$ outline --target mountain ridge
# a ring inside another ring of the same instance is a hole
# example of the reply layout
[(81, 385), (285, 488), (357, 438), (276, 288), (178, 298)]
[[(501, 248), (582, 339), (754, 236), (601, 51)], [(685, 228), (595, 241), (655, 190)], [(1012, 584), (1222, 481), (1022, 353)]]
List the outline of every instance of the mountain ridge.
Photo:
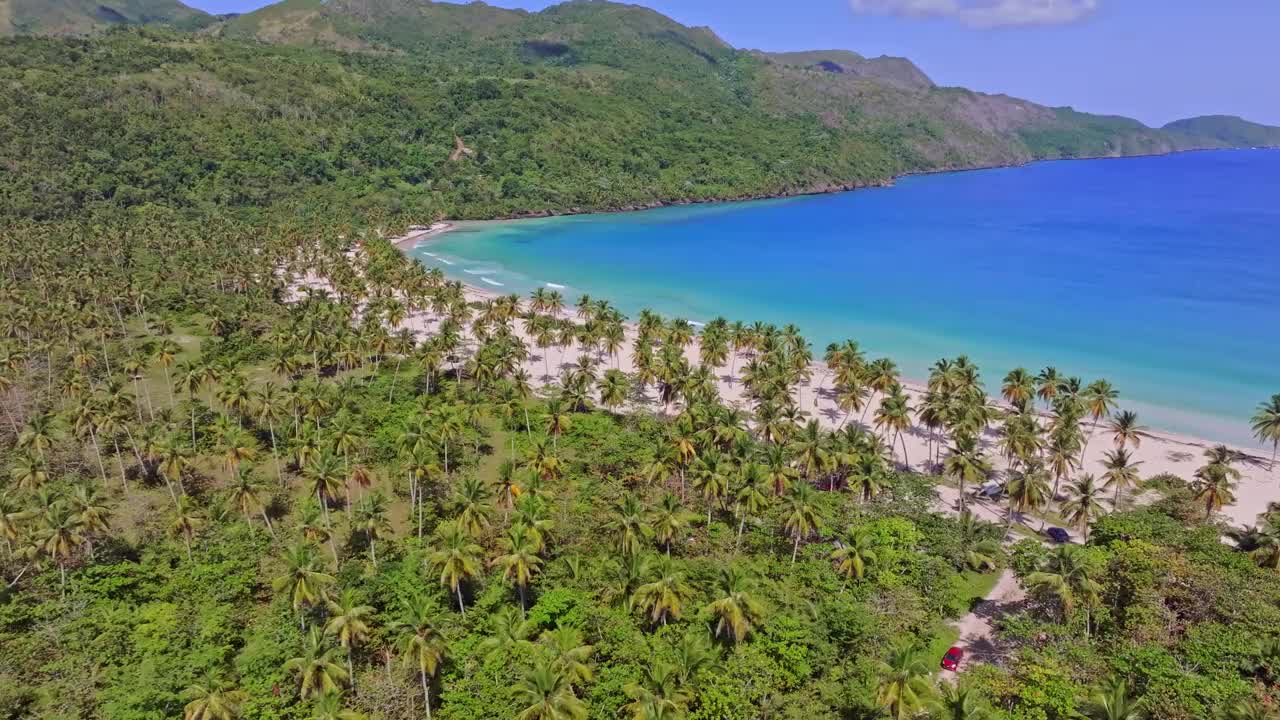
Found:
[[(1278, 130), (1236, 119), (1195, 119), (1160, 130), (1127, 118), (1049, 107), (1011, 96), (938, 86), (904, 58), (867, 58), (847, 50), (771, 53), (733, 48), (707, 28), (689, 28), (648, 8), (608, 2), (569, 2), (537, 12), (406, 0), (285, 0), (255, 12), (219, 20), (194, 34), (162, 28), (129, 28), (70, 40), (25, 36), (0, 43), (0, 126), (19, 130), (0, 134), (0, 195), (13, 200), (4, 212), (29, 217), (59, 216), (89, 207), (116, 210), (159, 204), (193, 212), (213, 209), (258, 214), (283, 204), (364, 209), (383, 207), (413, 215), (482, 218), (639, 208), (665, 204), (793, 195), (883, 185), (902, 175), (1016, 165), (1037, 160), (1125, 156), (1256, 145)], [(457, 156), (458, 142), (473, 152)], [(38, 137), (20, 129), (44, 128)]]

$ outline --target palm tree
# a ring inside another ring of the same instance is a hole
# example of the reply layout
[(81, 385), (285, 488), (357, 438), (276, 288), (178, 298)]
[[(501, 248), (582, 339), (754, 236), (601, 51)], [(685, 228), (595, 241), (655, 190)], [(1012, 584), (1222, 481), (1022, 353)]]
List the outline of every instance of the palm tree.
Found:
[(655, 539), (664, 547), (666, 554), (670, 556), (672, 543), (688, 524), (689, 520), (689, 513), (683, 508), (679, 499), (675, 494), (668, 491), (664, 494), (652, 516), (651, 525)]
[(793, 487), (787, 498), (789, 509), (784, 527), (794, 537), (792, 561), (792, 565), (796, 561), (800, 541), (816, 530), (822, 528), (823, 522), (816, 505), (816, 496), (811, 486), (805, 483), (800, 483)]
[(360, 604), (353, 588), (344, 588), (339, 598), (328, 602), (329, 618), (324, 630), (325, 634), (336, 638), (340, 647), (346, 652), (347, 670), (354, 689), (355, 677), (353, 666), (353, 652), (367, 640), (370, 630), (370, 624), (375, 611), (372, 606)]
[(1016, 408), (1021, 408), (1035, 397), (1035, 379), (1027, 369), (1020, 367), (1012, 370), (1004, 377), (1001, 390), (1002, 396), (1008, 403)]
[(471, 540), (468, 534), (456, 523), (445, 523), (437, 530), (438, 544), (437, 549), (430, 554), (429, 561), (432, 566), (440, 571), (440, 582), (455, 594), (461, 614), (465, 617), (465, 604), (462, 591), (463, 585), (480, 574), (480, 557), (483, 549)]
[(692, 588), (687, 584), (684, 574), (678, 570), (672, 560), (660, 557), (657, 567), (657, 578), (651, 582), (639, 586), (634, 593), (633, 604), (643, 610), (652, 624), (667, 624), (668, 619), (679, 619), (683, 611), (683, 606), (693, 594)]
[(771, 503), (773, 486), (764, 468), (757, 463), (749, 462), (741, 466), (739, 479), (740, 485), (735, 494), (735, 508), (739, 518), (739, 522), (735, 544), (735, 553), (739, 547), (747, 517), (759, 517)]
[(486, 660), (498, 660), (505, 661), (516, 648), (529, 645), (528, 636), (532, 629), (531, 624), (526, 621), (524, 612), (508, 607), (503, 607), (494, 614), (492, 626), (485, 639), (481, 641), (479, 648)]
[(376, 542), (391, 532), (390, 522), (387, 516), (388, 508), (388, 502), (381, 492), (375, 492), (360, 499), (352, 515), (351, 522), (351, 529), (362, 533), (369, 545), (370, 558), (375, 568), (377, 567)]
[(578, 629), (570, 627), (561, 627), (543, 633), (539, 639), (539, 649), (549, 655), (555, 668), (562, 673), (571, 685), (576, 685), (590, 681), (594, 675), (588, 661), (594, 652), (594, 647), (584, 643), (582, 635)]
[(941, 683), (940, 696), (930, 704), (930, 720), (991, 720), (993, 715), (987, 702), (980, 692), (960, 684)]
[(842, 595), (850, 580), (857, 581), (864, 579), (867, 570), (879, 560), (875, 550), (876, 538), (864, 528), (857, 527), (850, 525), (841, 540), (831, 554), (831, 558), (836, 564), (837, 572), (845, 578), (841, 591)]
[[(1046, 593), (1055, 597), (1059, 604), (1062, 623), (1068, 623), (1073, 616), (1077, 603), (1083, 604), (1087, 613), (1098, 603), (1101, 585), (1091, 577), (1092, 571), (1083, 548), (1073, 545), (1065, 545), (1057, 548), (1054, 553), (1044, 560), (1040, 570), (1027, 575), (1026, 584), (1029, 589)], [(1085, 630), (1087, 639), (1090, 629), (1090, 619), (1087, 615)]]
[[(321, 571), (310, 547), (304, 544), (293, 545), (287, 552), (285, 560), (286, 572), (273, 580), (273, 587), (276, 593), (289, 596), (291, 605), (295, 612), (301, 611), (304, 607), (316, 605), (326, 599), (328, 587), (337, 581), (334, 577)], [(301, 616), (301, 624), (305, 627), (305, 616)]]
[(1131, 453), (1126, 449), (1122, 447), (1105, 453), (1104, 466), (1106, 470), (1103, 476), (1104, 486), (1109, 489), (1114, 487), (1113, 508), (1119, 509), (1121, 494), (1131, 488), (1135, 487), (1139, 480), (1137, 466), (1143, 463), (1132, 461)]
[(494, 565), (502, 568), (503, 577), (517, 586), (520, 596), (522, 614), (527, 609), (526, 592), (534, 577), (540, 572), (543, 562), (537, 551), (537, 546), (526, 525), (516, 522), (508, 531), (502, 542), (505, 552), (493, 561)]
[(1118, 413), (1112, 417), (1109, 430), (1112, 434), (1116, 448), (1123, 451), (1128, 445), (1132, 445), (1135, 449), (1139, 447), (1142, 438), (1150, 436), (1147, 428), (1139, 424), (1137, 413), (1127, 410)]
[(893, 720), (903, 720), (914, 716), (924, 705), (929, 686), (926, 679), (929, 672), (928, 666), (913, 648), (905, 645), (900, 645), (892, 651), (887, 661), (880, 662), (878, 667), (879, 683), (877, 693), (877, 702)]
[(247, 524), (251, 524), (251, 515), (256, 512), (260, 515), (271, 535), (275, 536), (274, 530), (266, 509), (266, 505), (259, 494), (263, 489), (248, 468), (240, 468), (228, 492), (228, 498), (244, 517)]
[(709, 604), (706, 609), (707, 613), (717, 621), (715, 635), (736, 645), (744, 640), (751, 631), (763, 621), (764, 610), (762, 605), (751, 593), (751, 578), (740, 569), (732, 565), (722, 567), (718, 581), (718, 597)]
[(46, 460), (45, 455), (54, 442), (57, 432), (56, 418), (51, 414), (41, 414), (33, 415), (18, 435), (17, 446), (28, 451), (34, 450), (41, 461)]
[(470, 537), (481, 537), (490, 527), (490, 515), (492, 511), (491, 494), (489, 487), (476, 476), (468, 476), (459, 483), (455, 492), (453, 502), (456, 513), (455, 521)]
[(240, 717), (240, 706), (249, 698), (246, 693), (214, 676), (210, 676), (200, 683), (192, 684), (182, 693), (190, 700), (184, 707), (183, 720), (235, 720)]
[(394, 622), (392, 627), (396, 634), (395, 647), (402, 658), (402, 662), (419, 676), (427, 718), (431, 718), (430, 683), (444, 661), (447, 653), (446, 641), (434, 622), (430, 601), (423, 596), (406, 604), (406, 619)]
[(1135, 699), (1132, 694), (1132, 689), (1126, 682), (1116, 679), (1106, 685), (1102, 690), (1095, 694), (1084, 710), (1086, 715), (1091, 720), (1145, 720), (1147, 714), (1140, 699)]
[(1119, 395), (1118, 391), (1113, 388), (1109, 382), (1103, 379), (1099, 379), (1088, 385), (1082, 394), (1085, 409), (1093, 422), (1086, 438), (1082, 452), (1087, 451), (1087, 446), (1094, 430), (1101, 419), (1109, 416), (1116, 407), (1116, 402)]
[(615, 534), (619, 551), (624, 556), (632, 556), (641, 552), (643, 540), (652, 535), (653, 531), (645, 519), (641, 502), (634, 494), (628, 493), (616, 505), (608, 526)]
[(641, 680), (624, 685), (623, 691), (631, 701), (620, 708), (619, 712), (632, 720), (663, 720), (682, 717), (686, 704), (691, 700), (691, 695), (680, 687), (679, 673), (675, 667), (662, 659), (657, 659), (641, 667)]
[(1097, 486), (1094, 476), (1090, 474), (1083, 474), (1069, 486), (1068, 491), (1069, 498), (1062, 507), (1064, 515), (1072, 527), (1082, 531), (1086, 543), (1089, 536), (1090, 526), (1094, 519), (1104, 514), (1105, 511), (1100, 501), (1102, 489)]
[(630, 383), (625, 374), (617, 369), (608, 369), (598, 383), (597, 388), (599, 392), (601, 403), (611, 410), (615, 411), (625, 403), (630, 393)]
[(536, 659), (534, 667), (525, 671), (514, 689), (515, 698), (521, 709), (517, 716), (517, 720), (585, 720), (588, 715), (586, 707), (577, 697), (569, 680), (547, 658)]
[(955, 479), (959, 484), (960, 511), (963, 512), (966, 502), (966, 484), (978, 485), (988, 477), (992, 470), (990, 463), (985, 457), (974, 436), (963, 434), (956, 437), (954, 446), (949, 449), (949, 453), (943, 463), (944, 474)]
[(1277, 453), (1280, 448), (1280, 393), (1274, 395), (1266, 402), (1259, 404), (1255, 413), (1251, 419), (1251, 427), (1255, 436), (1259, 441), (1264, 443), (1269, 441), (1273, 446), (1273, 453), (1268, 468), (1268, 472), (1274, 470)]
[(1007, 534), (1013, 523), (1015, 511), (1022, 516), (1029, 511), (1039, 511), (1049, 501), (1051, 489), (1047, 477), (1040, 468), (1034, 466), (1016, 474), (1006, 483), (1006, 493), (1008, 502), (1005, 532)]
[(170, 533), (175, 536), (180, 536), (184, 541), (189, 561), (193, 560), (192, 548), (191, 544), (196, 533), (207, 524), (207, 519), (202, 511), (194, 505), (188, 496), (184, 495), (179, 498), (170, 526)]
[(311, 715), (308, 720), (368, 720), (364, 714), (349, 709), (344, 706), (340, 695), (336, 693), (327, 693), (319, 696), (316, 700)]
[(1056, 368), (1051, 366), (1043, 369), (1036, 377), (1037, 393), (1038, 397), (1048, 405), (1052, 403), (1053, 399), (1057, 397), (1062, 382), (1062, 378)]
[(49, 505), (42, 518), (43, 525), (38, 536), (39, 543), (38, 548), (43, 554), (56, 560), (59, 566), (61, 591), (64, 597), (66, 585), (66, 565), (71, 559), (75, 549), (85, 543), (81, 531), (82, 527), (80, 518), (64, 501), (58, 500)]
[(1223, 507), (1235, 503), (1236, 480), (1240, 475), (1239, 471), (1226, 464), (1212, 462), (1196, 470), (1191, 487), (1195, 499), (1204, 504), (1206, 520)]
[(320, 629), (313, 626), (308, 635), (305, 648), (302, 655), (289, 659), (284, 666), (285, 672), (297, 674), (300, 696), (305, 700), (320, 695), (338, 692), (341, 686), (348, 678), (348, 672), (336, 661), (337, 648), (327, 647)]

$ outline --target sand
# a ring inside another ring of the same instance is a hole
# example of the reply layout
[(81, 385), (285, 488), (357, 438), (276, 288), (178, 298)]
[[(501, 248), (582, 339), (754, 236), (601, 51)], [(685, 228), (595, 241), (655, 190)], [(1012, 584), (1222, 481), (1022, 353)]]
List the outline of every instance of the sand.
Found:
[[(1152, 429), (1137, 448), (1130, 447), (1142, 478), (1168, 472), (1190, 481), (1195, 470), (1203, 464), (1203, 452), (1219, 442)], [(1269, 455), (1260, 450), (1228, 445), (1240, 453), (1243, 460), (1236, 465), (1243, 475), (1236, 490), (1236, 502), (1224, 508), (1222, 514), (1235, 525), (1251, 525), (1270, 502), (1280, 500), (1280, 462), (1275, 470), (1268, 468)], [(797, 402), (807, 417), (816, 419), (826, 428), (836, 428), (846, 415), (838, 409), (830, 390), (831, 375), (823, 364), (813, 365), (809, 380), (795, 389)], [(553, 384), (562, 367), (576, 362), (583, 350), (576, 345), (547, 348), (545, 358), (517, 321), (515, 330), (529, 346), (531, 355), (524, 365), (535, 387)], [(930, 433), (919, 424), (905, 435), (905, 458), (901, 440), (895, 449), (897, 462), (906, 469), (928, 471), (924, 464), (929, 452)], [(723, 402), (750, 411), (734, 369), (739, 375), (747, 357), (731, 355), (727, 365), (717, 368), (717, 385)], [(1114, 447), (1104, 427), (1093, 433), (1080, 471), (1102, 476), (1104, 453)], [(615, 357), (605, 356), (599, 370), (616, 367), (629, 374), (635, 370), (629, 359), (638, 332), (635, 325), (627, 323), (625, 348)], [(420, 340), (435, 332), (440, 320), (427, 311), (410, 314), (398, 327), (411, 329)], [(997, 481), (1007, 471), (1007, 464), (996, 448), (997, 433), (991, 429), (981, 440), (993, 465)], [(392, 241), (405, 251), (428, 237), (450, 231), (455, 226), (439, 222), (431, 228)], [(624, 410), (663, 412), (651, 386), (645, 399), (625, 406)], [(476, 302), (502, 296), (499, 292), (466, 285), (466, 298)], [(990, 503), (973, 509), (987, 520), (1002, 518), (1002, 509)], [(903, 381), (903, 385), (914, 407), (925, 391), (920, 384)], [(325, 279), (308, 275), (294, 285), (327, 289)], [(938, 509), (951, 510), (955, 503), (955, 491), (948, 488)], [(685, 351), (691, 365), (699, 363), (696, 339)], [(869, 400), (868, 422), (882, 398), (876, 393)], [(575, 312), (571, 306), (561, 317), (572, 318)], [(544, 376), (548, 366), (553, 377)], [(668, 411), (679, 412), (678, 405)], [(565, 298), (571, 304), (575, 298)]]

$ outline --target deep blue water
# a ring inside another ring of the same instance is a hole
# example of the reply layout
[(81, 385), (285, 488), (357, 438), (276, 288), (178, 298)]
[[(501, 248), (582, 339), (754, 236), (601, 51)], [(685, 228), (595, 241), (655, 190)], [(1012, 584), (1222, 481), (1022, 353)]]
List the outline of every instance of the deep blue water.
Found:
[(719, 315), (735, 320), (797, 324), (813, 343), (817, 357), (827, 342), (854, 337), (872, 356), (891, 355), (908, 378), (923, 378), (936, 358), (966, 353), (979, 363), (992, 390), (1006, 371), (1020, 365), (1035, 371), (1048, 364), (1086, 380), (1107, 377), (1148, 426), (1252, 445), (1246, 421), (1258, 402), (1280, 390), (1280, 151), (1237, 151), (1129, 159), (1043, 163), (1017, 168), (904, 178), (891, 188), (785, 200), (669, 208), (643, 212), (546, 219), (466, 228), (413, 251), (426, 263), (480, 287), (524, 294), (548, 283), (559, 285), (570, 303), (581, 292), (609, 299), (631, 316), (643, 308), (702, 322)]

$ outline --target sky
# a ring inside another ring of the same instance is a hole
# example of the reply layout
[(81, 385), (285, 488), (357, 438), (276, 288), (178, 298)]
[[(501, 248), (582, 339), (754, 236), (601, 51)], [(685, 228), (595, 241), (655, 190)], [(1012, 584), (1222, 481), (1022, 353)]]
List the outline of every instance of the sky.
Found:
[[(1069, 105), (1083, 111), (1131, 116), (1156, 127), (1177, 118), (1208, 114), (1231, 114), (1280, 126), (1280, 88), (1274, 76), (1280, 65), (1280, 0), (786, 0), (634, 0), (688, 25), (706, 25), (735, 47), (777, 51), (815, 49), (849, 49), (871, 57), (882, 54), (909, 57), (938, 83), (1013, 95), (1049, 105)], [(243, 12), (269, 3), (264, 0), (187, 0), (188, 4), (212, 12)], [(554, 4), (551, 0), (489, 0), (492, 5), (536, 10)]]

